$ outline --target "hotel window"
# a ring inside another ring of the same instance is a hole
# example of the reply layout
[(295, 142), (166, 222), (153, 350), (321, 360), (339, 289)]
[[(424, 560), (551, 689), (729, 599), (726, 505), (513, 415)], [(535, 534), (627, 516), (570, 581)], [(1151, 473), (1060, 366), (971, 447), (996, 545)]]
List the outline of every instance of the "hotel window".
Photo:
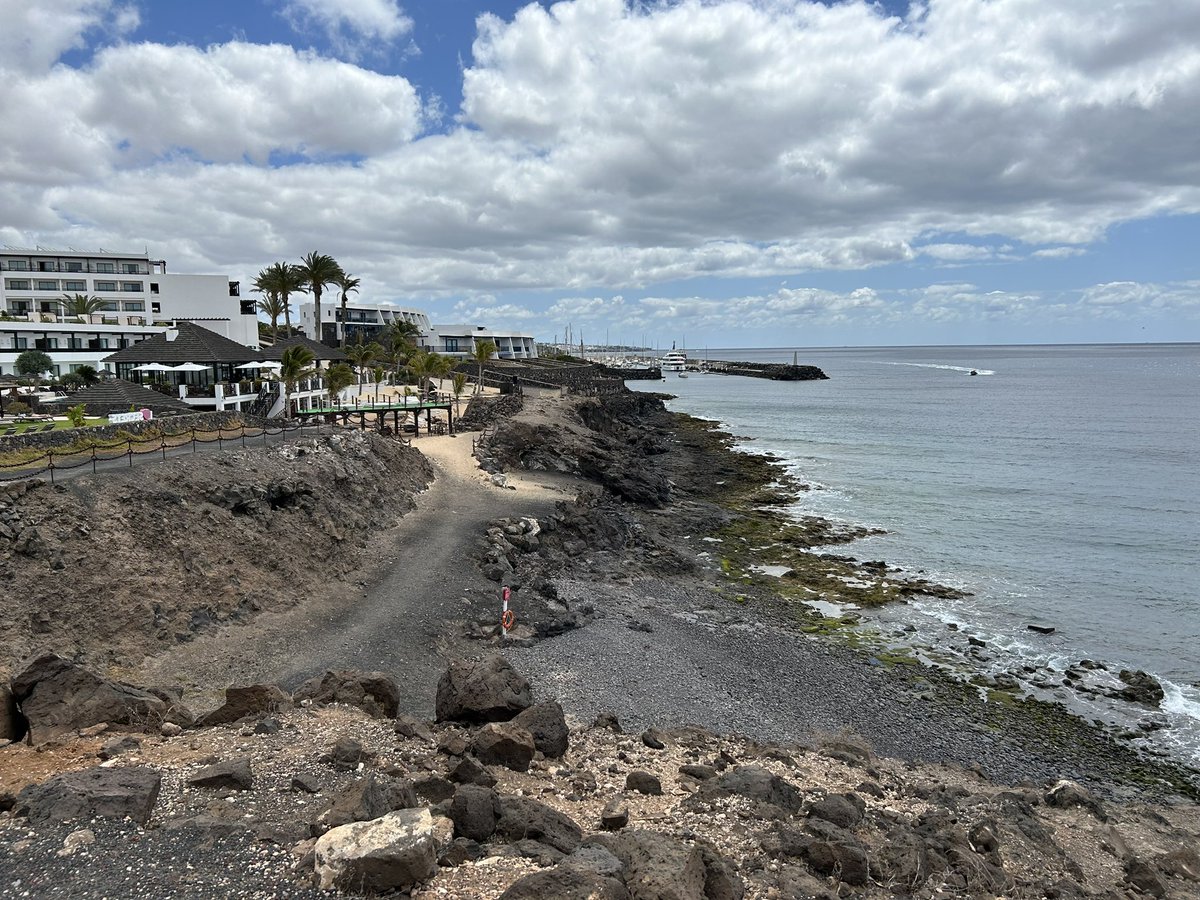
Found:
[(145, 304), (141, 301), (137, 301), (135, 302), (124, 302), (123, 307), (126, 312), (145, 312)]
[(122, 264), (121, 270), (122, 274), (142, 274), (139, 265), (126, 263), (127, 264)]
[(5, 281), (7, 290), (30, 290), (30, 282), (27, 280), (13, 279), (9, 279)]
[(12, 271), (28, 271), (28, 265), (27, 261), (21, 260), (10, 260), (8, 263), (7, 268)]
[(28, 348), (28, 339), (24, 337), (15, 337), (14, 339), (15, 349), (23, 350)]
[(112, 292), (116, 291), (116, 282), (108, 281), (95, 281), (95, 290), (101, 292)]
[(95, 271), (101, 274), (115, 274), (115, 264), (111, 263), (105, 263), (101, 262), (96, 264)]
[(100, 307), (100, 311), (105, 312), (115, 312), (119, 311), (119, 304), (115, 301), (105, 301)]
[(159, 283), (150, 283), (150, 294), (159, 294)]
[(15, 314), (24, 315), (28, 313), (31, 309), (31, 301), (27, 300), (12, 300), (9, 305), (10, 311)]
[(57, 266), (55, 262), (49, 261), (38, 261), (38, 271), (45, 272), (53, 272), (57, 271)]
[(36, 289), (43, 291), (54, 291), (58, 290), (58, 282), (50, 280), (40, 280), (36, 282)]
[(457, 338), (447, 338), (445, 342), (446, 346), (446, 352), (453, 353), (459, 350)]
[(68, 349), (73, 350), (81, 350), (86, 349), (83, 339), (73, 337), (68, 339)]
[(63, 291), (86, 291), (87, 286), (85, 281), (73, 280), (65, 280), (63, 283)]
[(124, 292), (142, 292), (144, 289), (144, 283), (139, 281), (137, 282), (121, 282), (121, 290)]
[(58, 312), (60, 307), (59, 303), (56, 301), (39, 301), (39, 311), (42, 313), (53, 314)]
[(69, 261), (64, 264), (63, 271), (74, 273), (83, 272), (83, 264), (80, 262)]
[(161, 303), (156, 301), (151, 303), (151, 312), (157, 314), (161, 313)]

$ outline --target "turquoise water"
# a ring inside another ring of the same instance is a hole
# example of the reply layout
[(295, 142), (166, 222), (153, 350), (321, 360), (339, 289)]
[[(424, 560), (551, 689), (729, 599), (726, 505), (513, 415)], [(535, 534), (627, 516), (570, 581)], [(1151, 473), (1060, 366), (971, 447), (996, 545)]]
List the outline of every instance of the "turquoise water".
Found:
[[(748, 439), (746, 449), (777, 452), (812, 489), (795, 511), (885, 528), (889, 534), (859, 542), (849, 551), (864, 559), (881, 559), (974, 592), (962, 601), (929, 600), (881, 617), (919, 626), (923, 639), (943, 640), (947, 622), (989, 641), (987, 668), (1012, 670), (1016, 660), (1060, 670), (1083, 658), (1149, 671), (1164, 680), (1169, 739), (1200, 761), (1200, 452), (1200, 344), (826, 349), (799, 350), (799, 363), (821, 366), (829, 381), (790, 383), (702, 374), (633, 386), (678, 394), (671, 408), (719, 421)], [(709, 350), (709, 358), (792, 362), (793, 347), (774, 350)], [(1055, 626), (1056, 634), (1040, 638), (1025, 627), (1031, 623)]]

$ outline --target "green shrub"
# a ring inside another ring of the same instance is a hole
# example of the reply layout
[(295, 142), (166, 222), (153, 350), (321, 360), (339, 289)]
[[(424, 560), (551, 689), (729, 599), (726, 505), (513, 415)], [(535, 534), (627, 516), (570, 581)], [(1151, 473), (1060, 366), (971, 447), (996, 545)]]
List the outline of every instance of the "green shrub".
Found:
[(84, 404), (79, 404), (66, 410), (66, 415), (72, 426), (78, 428), (85, 426), (86, 411)]

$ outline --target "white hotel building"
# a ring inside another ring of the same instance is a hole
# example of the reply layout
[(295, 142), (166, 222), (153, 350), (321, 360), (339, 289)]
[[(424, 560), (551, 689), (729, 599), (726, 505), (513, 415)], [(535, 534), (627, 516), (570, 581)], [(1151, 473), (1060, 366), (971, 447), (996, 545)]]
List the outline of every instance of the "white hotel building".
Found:
[[(102, 372), (107, 368), (103, 357), (165, 330), (172, 321), (192, 321), (248, 347), (258, 346), (258, 329), (255, 300), (240, 297), (240, 285), (224, 276), (168, 274), (164, 260), (153, 260), (146, 254), (122, 254), (100, 251), (29, 249), (0, 246), (0, 374), (14, 374), (15, 359), (26, 349), (39, 349), (49, 354), (54, 363), (53, 374), (63, 375), (87, 364)], [(78, 294), (98, 297), (104, 302), (100, 312), (84, 318), (64, 314), (63, 299)]]
[[(497, 356), (502, 359), (528, 359), (537, 357), (536, 341), (532, 334), (462, 324), (446, 325), (432, 325), (426, 312), (419, 309), (386, 305), (368, 305), (347, 303), (345, 333), (348, 342), (355, 343), (361, 338), (363, 342), (378, 341), (382, 343), (387, 332), (394, 322), (403, 321), (411, 322), (419, 331), (418, 346), (449, 357), (466, 358), (470, 356), (476, 343), (490, 341), (498, 347)], [(321, 305), (323, 343), (332, 346), (340, 344), (343, 326), (340, 302), (327, 302), (323, 299)], [(300, 303), (298, 325), (308, 337), (316, 339), (315, 302)]]

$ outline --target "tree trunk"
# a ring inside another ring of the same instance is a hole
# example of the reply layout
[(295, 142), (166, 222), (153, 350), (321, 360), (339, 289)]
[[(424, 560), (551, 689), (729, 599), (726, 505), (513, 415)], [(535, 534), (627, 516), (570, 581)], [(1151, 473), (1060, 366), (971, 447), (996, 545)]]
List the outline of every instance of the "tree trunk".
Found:
[(322, 343), (321, 293), (321, 285), (313, 284), (312, 289), (314, 300), (314, 307), (315, 331), (313, 339)]
[(283, 295), (285, 324), (287, 332), (289, 339), (292, 335), (292, 330), (290, 314), (290, 297), (289, 292), (285, 291)]
[(347, 345), (346, 334), (347, 300), (347, 294), (344, 292), (341, 297), (341, 320), (340, 324), (341, 334), (341, 348), (344, 352)]

